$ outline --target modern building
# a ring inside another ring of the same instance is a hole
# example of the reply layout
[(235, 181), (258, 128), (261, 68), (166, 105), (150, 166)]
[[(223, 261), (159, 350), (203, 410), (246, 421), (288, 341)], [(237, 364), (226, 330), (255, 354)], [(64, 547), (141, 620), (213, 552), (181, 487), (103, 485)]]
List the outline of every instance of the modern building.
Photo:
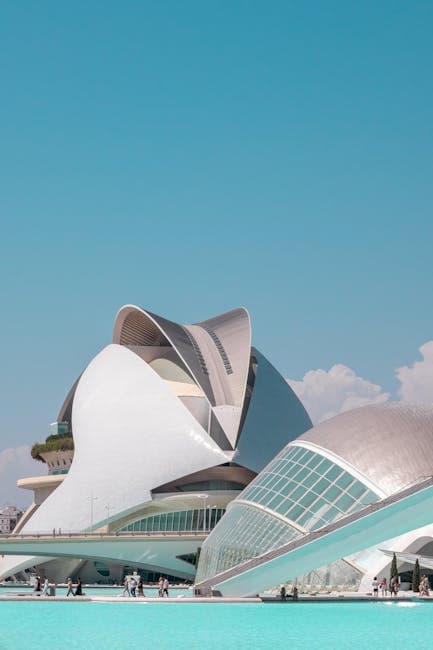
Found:
[(0, 508), (0, 534), (8, 534), (12, 532), (15, 528), (23, 514), (21, 510), (18, 509), (14, 506), (4, 506)]
[[(290, 387), (265, 357), (251, 345), (251, 328), (249, 314), (243, 307), (192, 325), (181, 325), (129, 304), (120, 310), (114, 322), (113, 341), (93, 359), (69, 391), (50, 436), (40, 445), (35, 445), (32, 454), (48, 464), (48, 476), (20, 479), (19, 486), (34, 491), (34, 502), (18, 525), (14, 539), (1, 540), (0, 579), (35, 566), (55, 580), (79, 572), (85, 579), (118, 580), (133, 566), (151, 575), (162, 572), (178, 578), (194, 579), (196, 553), (209, 531), (222, 518), (230, 501), (238, 495), (282, 446), (311, 427), (310, 418)], [(91, 544), (85, 535), (97, 533)]]
[(198, 587), (211, 587), (227, 595), (249, 595), (281, 583), (296, 584), (301, 591), (370, 591), (373, 576), (388, 576), (393, 552), (401, 559), (399, 570), (403, 582), (409, 582), (410, 561), (405, 553), (433, 555), (432, 477), (433, 473), (433, 408), (399, 403), (388, 403), (363, 407), (337, 416), (312, 428), (288, 444), (228, 506), (226, 514), (203, 544), (196, 580)]

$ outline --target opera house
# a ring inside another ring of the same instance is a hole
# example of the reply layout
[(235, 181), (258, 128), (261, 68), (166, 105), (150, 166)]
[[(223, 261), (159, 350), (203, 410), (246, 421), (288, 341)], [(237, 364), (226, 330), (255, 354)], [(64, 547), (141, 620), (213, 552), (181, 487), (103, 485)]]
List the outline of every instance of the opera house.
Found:
[(48, 476), (20, 479), (19, 486), (34, 491), (34, 501), (9, 539), (1, 541), (0, 579), (34, 568), (56, 581), (79, 572), (84, 581), (119, 581), (131, 568), (139, 569), (148, 580), (161, 572), (176, 578), (193, 580), (198, 550), (206, 536), (224, 514), (229, 502), (238, 495), (285, 444), (312, 426), (308, 414), (289, 386), (264, 356), (251, 345), (251, 326), (248, 312), (243, 307), (193, 325), (181, 325), (131, 305), (121, 308), (114, 322), (113, 341), (92, 360), (70, 390), (46, 443), (33, 446), (34, 457), (48, 464)]
[(0, 537), (0, 579), (35, 570), (58, 582), (79, 573), (84, 582), (117, 582), (134, 569), (148, 581), (163, 573), (173, 579), (195, 580), (196, 593), (235, 596), (252, 596), (280, 584), (297, 585), (300, 592), (370, 591), (373, 576), (389, 576), (391, 556), (397, 556), (400, 581), (410, 586), (412, 567), (417, 558), (426, 573), (433, 573), (433, 407), (393, 402), (354, 409), (313, 427), (306, 410), (282, 376), (252, 344), (249, 313), (243, 307), (192, 325), (181, 325), (129, 304), (120, 310), (114, 322), (113, 341), (94, 358), (73, 385), (45, 442), (33, 445), (32, 456), (47, 464), (48, 475), (21, 479), (18, 485), (34, 492), (34, 501), (11, 534)]

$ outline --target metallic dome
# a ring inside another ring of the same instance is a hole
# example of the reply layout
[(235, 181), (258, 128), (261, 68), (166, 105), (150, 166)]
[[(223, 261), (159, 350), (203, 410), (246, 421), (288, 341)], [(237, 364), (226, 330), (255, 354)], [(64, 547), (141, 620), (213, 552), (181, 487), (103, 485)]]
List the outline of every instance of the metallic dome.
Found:
[(364, 474), (388, 495), (394, 493), (426, 476), (433, 476), (433, 407), (395, 402), (385, 404), (365, 406), (343, 413), (317, 425), (299, 437), (297, 441), (313, 444), (338, 456)]

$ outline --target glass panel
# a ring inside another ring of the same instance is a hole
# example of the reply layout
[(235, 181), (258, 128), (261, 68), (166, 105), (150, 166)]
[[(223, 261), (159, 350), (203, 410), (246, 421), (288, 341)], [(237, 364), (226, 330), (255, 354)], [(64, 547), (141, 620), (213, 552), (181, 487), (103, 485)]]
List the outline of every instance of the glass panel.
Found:
[(281, 495), (277, 495), (269, 502), (268, 506), (271, 510), (272, 509), (276, 510), (280, 504), (284, 501), (284, 497)]
[(300, 498), (305, 494), (305, 489), (302, 487), (304, 486), (299, 486), (293, 491), (291, 495), (290, 495), (293, 500), (296, 501)]
[(302, 483), (307, 488), (311, 487), (318, 481), (320, 477), (319, 476), (316, 472), (312, 472)]
[(312, 492), (308, 492), (300, 499), (299, 504), (301, 505), (306, 509), (311, 504), (318, 498), (316, 494)]
[(354, 480), (354, 479), (351, 475), (346, 472), (345, 472), (337, 479), (336, 484), (342, 489), (344, 489), (348, 487)]
[(322, 478), (314, 487), (314, 491), (319, 495), (323, 493), (330, 485), (329, 481), (328, 481), (324, 478)]
[(347, 491), (353, 498), (358, 499), (366, 492), (366, 487), (361, 483), (357, 481), (355, 484), (350, 487)]
[(331, 461), (327, 460), (329, 459), (324, 458), (315, 469), (315, 471), (322, 475), (327, 471), (329, 470), (332, 465)]
[(311, 473), (311, 469), (310, 468), (302, 467), (300, 466), (297, 470), (296, 472), (292, 473), (291, 478), (295, 479), (297, 482), (301, 482)]
[(339, 508), (344, 513), (346, 513), (348, 509), (352, 506), (354, 502), (352, 498), (348, 494), (344, 494), (334, 503), (335, 507)]
[(337, 486), (333, 485), (321, 495), (329, 501), (332, 502), (341, 494), (341, 491)]
[(328, 471), (325, 476), (328, 480), (332, 482), (333, 481), (343, 472), (342, 468), (336, 465), (333, 465)]
[(317, 454), (312, 454), (312, 458), (306, 463), (304, 463), (306, 467), (310, 467), (312, 469), (318, 465), (322, 459), (322, 457)]
[(301, 515), (302, 515), (304, 511), (303, 507), (299, 505), (296, 505), (290, 509), (285, 513), (286, 517), (293, 520), (294, 521)]

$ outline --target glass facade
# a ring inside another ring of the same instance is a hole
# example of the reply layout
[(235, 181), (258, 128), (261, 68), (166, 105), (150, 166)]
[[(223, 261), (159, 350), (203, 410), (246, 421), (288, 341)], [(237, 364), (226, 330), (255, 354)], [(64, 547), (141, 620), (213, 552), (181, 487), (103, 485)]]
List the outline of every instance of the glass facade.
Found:
[(302, 529), (309, 531), (317, 529), (378, 500), (378, 495), (340, 466), (318, 453), (302, 447), (289, 445), (257, 476), (235, 501), (229, 504), (225, 518), (203, 545), (196, 581), (204, 580), (241, 562), (289, 542), (304, 535)]
[(262, 510), (234, 501), (229, 506), (224, 518), (202, 546), (196, 580), (198, 582), (251, 558), (261, 554), (272, 548), (282, 545), (302, 536), (300, 532), (285, 522)]
[[(201, 509), (170, 512), (148, 516), (124, 526), (119, 532), (147, 532), (151, 533), (160, 532), (196, 532), (212, 530), (224, 514), (225, 510), (221, 508), (203, 508)], [(204, 515), (206, 519), (204, 523)]]
[(299, 593), (317, 593), (318, 591), (325, 592), (358, 591), (362, 576), (362, 572), (344, 560), (339, 560), (331, 564), (314, 570), (303, 576), (300, 576), (287, 580), (286, 585), (287, 593), (291, 592), (294, 586), (297, 586)]
[(289, 446), (273, 461), (265, 469), (244, 491), (240, 498), (266, 507), (309, 530), (314, 530), (335, 520), (341, 516), (357, 510), (361, 507), (376, 501), (378, 496), (341, 467), (317, 453), (303, 447)]

